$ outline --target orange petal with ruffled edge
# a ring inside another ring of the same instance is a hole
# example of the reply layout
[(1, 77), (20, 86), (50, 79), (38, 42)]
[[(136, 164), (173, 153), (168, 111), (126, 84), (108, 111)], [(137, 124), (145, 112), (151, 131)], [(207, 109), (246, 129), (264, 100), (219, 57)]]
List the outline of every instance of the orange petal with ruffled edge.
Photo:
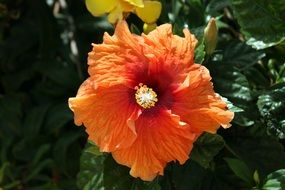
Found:
[(89, 77), (81, 86), (76, 97), (69, 99), (69, 106), (74, 113), (74, 116), (76, 125), (84, 124), (90, 140), (94, 142), (99, 146), (101, 151), (108, 152), (128, 147), (133, 143), (137, 135), (135, 129), (134, 122), (140, 113), (139, 110), (132, 100), (130, 100), (128, 88), (122, 85), (117, 85), (107, 88), (101, 87), (97, 89), (93, 79)]
[(160, 64), (168, 65), (167, 64), (173, 65), (173, 69), (183, 69), (190, 66), (190, 65), (194, 64), (194, 52), (197, 42), (197, 40), (194, 35), (190, 33), (189, 29), (183, 29), (184, 37), (177, 36), (172, 33), (172, 25), (168, 24), (164, 24), (159, 26), (153, 31), (146, 35), (143, 34), (144, 42), (145, 43), (144, 52), (147, 57), (151, 59), (155, 59), (155, 58), (165, 61)]
[(131, 169), (130, 174), (135, 177), (139, 177), (144, 180), (149, 181), (153, 180), (158, 174), (163, 175), (164, 168), (168, 162), (178, 160), (182, 165), (188, 158), (194, 142), (200, 134), (200, 132), (191, 131), (190, 127), (185, 123), (181, 122), (179, 117), (166, 110), (160, 109), (153, 113), (144, 112), (135, 123), (137, 134), (137, 138), (131, 146), (127, 148), (112, 152), (114, 159), (119, 163), (130, 167)]
[(163, 70), (169, 72), (173, 79), (178, 83), (182, 82), (185, 78), (188, 72), (189, 67), (194, 64), (194, 52), (197, 41), (194, 35), (192, 35), (188, 29), (183, 29), (184, 37), (177, 36), (172, 33), (172, 26), (169, 24), (164, 24), (159, 26), (153, 31), (146, 35), (142, 35), (143, 39), (144, 47), (143, 51), (148, 60), (151, 64), (149, 64), (149, 73), (156, 74), (158, 70)]
[(129, 31), (127, 23), (124, 21), (118, 23), (115, 32), (113, 36), (111, 36), (107, 33), (104, 34), (103, 43), (101, 44), (93, 44), (93, 50), (89, 53), (88, 62), (89, 67), (88, 71), (91, 76), (96, 76), (95, 80), (98, 86), (102, 85), (107, 86), (105, 85), (123, 84), (127, 85), (132, 79), (132, 77), (137, 70), (144, 70), (147, 65), (147, 61), (143, 54), (142, 48), (138, 41), (141, 40), (139, 36), (134, 35)]
[(174, 94), (174, 103), (172, 108), (172, 112), (180, 116), (182, 121), (187, 122), (191, 127), (199, 130), (208, 132), (212, 133), (216, 133), (217, 129), (221, 126), (225, 128), (230, 127), (230, 121), (234, 118), (234, 113), (228, 110), (227, 105), (220, 96), (215, 93), (213, 89), (213, 86), (209, 72), (205, 67), (198, 64), (194, 64), (190, 69), (191, 69), (187, 77), (184, 82), (180, 87)]
[(89, 53), (88, 62), (89, 66), (88, 71), (90, 75), (97, 76), (96, 79), (97, 85), (104, 84), (119, 84), (123, 83), (128, 86), (132, 79), (133, 80), (134, 73), (138, 71), (144, 71), (150, 74), (157, 74), (158, 69), (171, 72), (169, 74), (179, 82), (185, 78), (189, 68), (194, 62), (194, 50), (198, 40), (190, 33), (188, 29), (184, 29), (184, 38), (172, 34), (172, 28), (170, 24), (165, 24), (158, 27), (147, 35), (138, 36), (131, 33), (126, 22), (121, 20), (117, 25), (114, 35), (111, 36), (106, 33), (104, 35), (103, 44), (93, 44), (93, 50)]

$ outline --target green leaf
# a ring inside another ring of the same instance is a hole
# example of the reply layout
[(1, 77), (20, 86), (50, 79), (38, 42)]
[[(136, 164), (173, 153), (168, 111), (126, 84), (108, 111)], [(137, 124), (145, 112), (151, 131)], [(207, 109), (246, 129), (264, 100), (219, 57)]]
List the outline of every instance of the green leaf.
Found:
[(2, 184), (4, 180), (5, 174), (6, 167), (7, 168), (8, 168), (10, 164), (8, 163), (10, 162), (6, 162), (2, 164), (1, 163), (0, 170), (0, 184)]
[(233, 112), (243, 112), (244, 110), (243, 109), (236, 106), (226, 98), (221, 96), (221, 98), (222, 98), (225, 103), (226, 101), (227, 107), (228, 109)]
[(190, 158), (198, 163), (203, 167), (205, 168), (209, 167), (209, 164), (213, 159), (219, 152), (224, 146), (224, 144), (225, 144), (223, 139), (220, 135), (216, 134), (205, 133), (201, 136), (200, 136), (194, 144), (194, 147), (191, 154)]
[(35, 166), (39, 163), (41, 162), (42, 158), (44, 158), (44, 155), (47, 154), (47, 153), (50, 149), (50, 147), (51, 149), (50, 144), (42, 144), (44, 145), (40, 146), (40, 148), (39, 148), (30, 164), (32, 165), (30, 166)]
[(40, 131), (42, 127), (49, 107), (49, 105), (42, 105), (31, 109), (27, 114), (24, 124), (25, 127), (24, 134), (28, 136), (28, 135), (33, 136), (37, 135)]
[(257, 61), (264, 57), (266, 55), (262, 52), (256, 50), (252, 48), (244, 43), (236, 42), (237, 41), (232, 41), (228, 43), (223, 47), (223, 53), (222, 51), (223, 58), (222, 60), (223, 64), (231, 65), (239, 69), (239, 70), (243, 70), (247, 69), (257, 63)]
[(31, 190), (64, 190), (58, 187), (53, 183), (49, 182), (51, 183), (49, 183), (35, 187), (29, 188)]
[(47, 113), (45, 125), (44, 127), (46, 131), (53, 132), (57, 133), (59, 130), (69, 122), (73, 120), (73, 115), (70, 109), (69, 108), (67, 103), (62, 103), (58, 104), (51, 106)]
[(214, 16), (216, 16), (220, 14), (219, 11), (220, 11), (226, 7), (227, 7), (231, 5), (231, 1), (229, 0), (211, 0), (207, 6), (206, 8), (206, 12), (211, 15)]
[(243, 161), (236, 159), (228, 158), (224, 158), (228, 165), (231, 169), (236, 175), (237, 176), (249, 185), (253, 185), (254, 184), (253, 177), (253, 173)]
[(44, 2), (40, 1), (35, 2), (31, 2), (27, 1), (31, 9), (34, 13), (35, 21), (38, 27), (40, 40), (39, 38), (40, 46), (40, 55), (46, 57), (50, 57), (55, 56), (55, 53), (56, 47), (59, 47), (60, 37), (56, 27), (56, 20), (54, 16), (53, 15), (52, 11), (48, 5)]
[(131, 189), (131, 182), (132, 180), (130, 176), (129, 175), (129, 170), (127, 167), (118, 165), (113, 159), (111, 156), (109, 156), (105, 159), (104, 164), (104, 175), (103, 173), (104, 179), (104, 184), (105, 190), (116, 190)]
[(111, 155), (98, 155), (89, 149), (99, 149), (92, 143), (88, 143), (81, 157), (80, 171), (77, 179), (79, 188), (85, 190), (127, 190), (125, 189), (134, 190), (160, 190), (160, 186), (157, 179), (151, 182), (145, 182), (139, 179), (133, 178), (129, 173), (130, 169), (127, 167), (119, 164), (113, 159)]
[(276, 0), (268, 2), (268, 0), (233, 0), (233, 5), (234, 13), (237, 18), (239, 25), (240, 23), (242, 33), (244, 34), (247, 40), (247, 44), (248, 44), (257, 49), (263, 49), (277, 44), (281, 42), (285, 39), (285, 23), (284, 14), (285, 2), (282, 0)]
[(266, 181), (262, 188), (262, 190), (284, 190), (285, 188), (285, 169), (282, 169), (275, 171), (271, 173), (267, 176)]
[(85, 151), (84, 149), (80, 159), (80, 171), (77, 176), (77, 184), (79, 188), (79, 189), (86, 190), (91, 190), (96, 189), (101, 190), (105, 190), (103, 184), (103, 165), (105, 158), (105, 156), (97, 156), (87, 151), (86, 150), (87, 149), (94, 146), (89, 143), (86, 145)]
[[(204, 28), (207, 26), (202, 26), (198, 27), (189, 29), (191, 30), (191, 34), (192, 32), (198, 40), (198, 43), (195, 49), (195, 63), (203, 64), (205, 58), (206, 52), (205, 52), (204, 35)], [(182, 31), (182, 27), (180, 30)]]
[(257, 130), (252, 133), (251, 128), (256, 127), (254, 126), (249, 128), (245, 128), (246, 130), (241, 131), (241, 134), (237, 133), (229, 139), (227, 141), (228, 145), (233, 149), (236, 154), (240, 156), (243, 161), (251, 168), (255, 170), (258, 170), (261, 177), (262, 178), (267, 174), (280, 168), (285, 167), (285, 156), (284, 147), (274, 138), (269, 137), (264, 134), (261, 136), (254, 136), (263, 128), (257, 128)]
[(197, 163), (191, 160), (188, 160), (184, 165), (176, 164), (173, 165), (173, 181), (175, 185), (175, 189), (180, 190), (193, 190), (202, 189), (200, 188), (204, 185), (201, 182), (206, 174), (206, 170), (201, 166)]
[[(65, 64), (64, 63), (52, 60), (44, 60), (42, 64), (37, 66), (37, 70), (39, 70), (39, 72), (50, 80), (49, 82), (52, 84), (50, 88), (46, 87), (42, 89), (41, 90), (46, 93), (65, 93), (74, 89), (74, 86), (78, 86), (81, 82), (75, 67)], [(59, 88), (58, 92), (53, 92), (56, 86), (60, 87)]]
[(269, 91), (259, 96), (257, 104), (260, 112), (262, 116), (263, 116), (266, 123), (266, 125), (270, 133), (271, 133), (284, 140), (285, 136), (285, 120), (284, 116), (285, 110), (285, 101), (284, 103), (285, 97), (285, 83), (284, 83), (274, 87)]
[(201, 38), (201, 40), (199, 40), (199, 42), (195, 50), (195, 63), (203, 64), (202, 63), (204, 62), (205, 54), (206, 54), (205, 51), (204, 38)]
[(160, 190), (160, 187), (158, 183), (158, 179), (151, 182), (145, 182), (139, 179), (132, 178), (129, 174), (129, 168), (118, 164), (119, 163), (116, 163), (114, 159), (109, 155), (105, 160), (104, 163), (104, 175), (103, 173), (104, 179), (104, 184), (105, 190), (123, 190), (127, 189), (134, 190)]
[(51, 169), (54, 165), (54, 161), (51, 159), (47, 159), (43, 161), (42, 161), (36, 165), (30, 173), (27, 174), (29, 175), (24, 176), (23, 179), (24, 182), (27, 182), (33, 179), (33, 178), (38, 176), (40, 172), (44, 170), (45, 169)]
[(83, 134), (78, 131), (77, 133), (71, 132), (67, 132), (63, 135), (62, 135), (60, 139), (55, 142), (54, 147), (53, 153), (55, 162), (56, 162), (57, 166), (61, 171), (67, 175), (76, 174), (77, 171), (79, 166), (78, 164), (79, 162), (79, 157), (81, 149), (80, 145), (78, 143), (79, 139), (83, 137)]
[(262, 89), (262, 90), (267, 87), (270, 87), (270, 80), (271, 79), (267, 78), (266, 73), (263, 73), (261, 69), (259, 69), (263, 67), (260, 65), (259, 64), (257, 68), (255, 67), (257, 66), (248, 68), (245, 70), (243, 70), (243, 74), (249, 79), (249, 82), (252, 87), (256, 89)]
[(221, 62), (211, 62), (207, 66), (210, 70), (211, 76), (213, 76), (213, 81), (215, 89), (221, 96), (225, 97), (236, 106), (244, 110), (244, 112), (237, 112), (233, 121), (235, 123), (242, 126), (249, 126), (254, 124), (256, 108), (250, 104), (252, 100), (251, 90), (247, 79), (238, 69), (233, 67), (232, 65), (224, 64)]
[[(184, 14), (186, 15), (183, 15), (186, 22), (191, 27), (189, 28), (197, 27), (201, 26), (205, 24), (205, 17), (204, 10), (205, 8), (201, 0), (188, 0), (184, 1), (184, 4), (182, 3), (183, 6), (181, 11), (179, 12)], [(175, 2), (179, 2), (179, 1), (172, 1)], [(177, 22), (179, 19), (180, 18), (177, 18)], [(180, 19), (181, 17), (183, 18), (181, 14)], [(186, 4), (187, 6), (183, 5)]]
[(231, 102), (238, 105), (239, 103), (243, 104), (244, 101), (249, 101), (252, 99), (251, 95), (251, 91), (249, 87), (248, 81), (244, 75), (238, 70), (228, 65), (217, 65), (222, 63), (217, 62), (214, 62), (210, 67), (211, 73), (211, 75), (216, 76), (213, 78), (214, 84), (214, 86), (221, 95), (227, 97), (225, 98), (229, 98)]
[(142, 33), (136, 25), (132, 24), (131, 23), (130, 30), (131, 32), (135, 34), (140, 35)]
[[(216, 54), (216, 55), (213, 59), (207, 66), (210, 70), (216, 92), (227, 98), (234, 106), (239, 108), (243, 110), (243, 112), (237, 112), (233, 121), (233, 123), (237, 124), (241, 126), (250, 126), (254, 124), (256, 119), (260, 116), (256, 108), (256, 103), (253, 98), (253, 93), (249, 81), (252, 77), (250, 74), (248, 79), (244, 73), (253, 68), (257, 61), (264, 57), (264, 53), (251, 48), (251, 47), (243, 43), (235, 41), (228, 41), (224, 44), (222, 43), (220, 48), (222, 51)], [(261, 78), (264, 82), (263, 78), (257, 75), (256, 77), (258, 81)], [(263, 83), (262, 87), (267, 84)]]
[[(17, 71), (16, 73), (12, 73), (4, 74), (0, 77), (1, 79), (1, 81), (6, 92), (7, 91), (14, 91), (19, 89), (23, 83), (29, 80), (33, 77), (33, 69), (29, 68), (28, 69)], [(17, 80), (14, 79), (17, 78)]]
[(100, 151), (99, 147), (95, 145), (92, 141), (88, 141), (89, 144), (93, 146), (91, 146), (85, 149), (85, 151), (92, 154), (96, 156), (100, 156), (104, 154), (101, 152)]
[(158, 180), (155, 179), (153, 182), (144, 182), (140, 180), (136, 180), (134, 181), (132, 186), (131, 189), (132, 190), (161, 190), (161, 188), (159, 184), (158, 185)]
[(10, 134), (8, 135), (9, 137), (13, 136), (11, 134), (15, 134), (19, 135), (22, 133), (21, 130), (22, 123), (21, 119), (22, 115), (22, 104), (20, 100), (20, 97), (16, 97), (9, 95), (11, 96), (0, 96), (0, 125), (2, 126), (6, 126), (0, 128), (0, 132), (4, 134)]
[(24, 161), (29, 163), (36, 157), (37, 157), (38, 152), (43, 146), (41, 145), (45, 144), (48, 139), (48, 136), (42, 135), (36, 134), (38, 135), (30, 136), (31, 135), (26, 136), (15, 142), (14, 143), (12, 148), (12, 152), (15, 157), (18, 160)]

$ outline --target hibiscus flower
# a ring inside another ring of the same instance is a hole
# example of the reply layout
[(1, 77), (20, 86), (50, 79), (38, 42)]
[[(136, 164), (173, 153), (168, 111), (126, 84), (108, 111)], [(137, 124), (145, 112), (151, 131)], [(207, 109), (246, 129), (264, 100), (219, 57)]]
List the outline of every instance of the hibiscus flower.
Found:
[(194, 49), (197, 43), (196, 39), (188, 30), (184, 28), (184, 38), (172, 34), (172, 28), (170, 24), (161, 25), (147, 35), (143, 34), (140, 36), (131, 34), (125, 21), (118, 23), (113, 37), (105, 33), (103, 44), (93, 44), (93, 50), (89, 53), (88, 62), (88, 71), (90, 76), (80, 87), (76, 97), (69, 99), (69, 105), (74, 114), (76, 124), (85, 126), (90, 140), (97, 144), (102, 152), (110, 152), (117, 162), (131, 168), (130, 174), (135, 177), (139, 177), (144, 180), (152, 180), (158, 175), (162, 175), (167, 162), (178, 160), (181, 165), (188, 159), (195, 140), (204, 132), (215, 133), (220, 126), (226, 128), (230, 126), (229, 122), (233, 119), (234, 113), (228, 110), (226, 104), (219, 95), (214, 92), (209, 71), (204, 66), (194, 63)]

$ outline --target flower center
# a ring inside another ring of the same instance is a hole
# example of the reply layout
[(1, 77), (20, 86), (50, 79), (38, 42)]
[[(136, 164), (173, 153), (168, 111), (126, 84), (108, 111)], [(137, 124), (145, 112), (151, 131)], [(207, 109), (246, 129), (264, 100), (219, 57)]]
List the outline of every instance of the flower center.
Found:
[(151, 89), (153, 88), (149, 88), (141, 83), (140, 82), (139, 87), (137, 86), (134, 88), (137, 90), (135, 94), (136, 102), (141, 106), (146, 109), (146, 108), (150, 108), (154, 106), (156, 105), (154, 104), (158, 101), (157, 96), (157, 94)]

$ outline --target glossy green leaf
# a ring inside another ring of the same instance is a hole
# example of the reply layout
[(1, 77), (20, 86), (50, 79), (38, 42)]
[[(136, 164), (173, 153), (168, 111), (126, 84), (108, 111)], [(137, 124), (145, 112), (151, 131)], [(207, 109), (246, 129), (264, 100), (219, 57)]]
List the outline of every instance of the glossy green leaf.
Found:
[(285, 2), (282, 0), (276, 0), (272, 1), (264, 0), (233, 0), (233, 6), (234, 12), (243, 33), (247, 39), (247, 43), (257, 49), (263, 49), (275, 45), (279, 43), (285, 39), (285, 21), (284, 14)]
[(222, 62), (223, 60), (223, 64), (230, 65), (231, 65), (241, 70), (243, 70), (247, 69), (257, 63), (257, 61), (264, 57), (265, 55), (263, 52), (259, 51), (257, 51), (244, 43), (242, 43), (233, 41), (228, 43), (223, 47), (223, 51), (222, 53), (223, 57)]
[(229, 146), (233, 149), (236, 154), (240, 156), (245, 163), (253, 170), (258, 170), (261, 178), (266, 176), (263, 176), (271, 172), (280, 168), (285, 167), (285, 156), (284, 147), (274, 138), (269, 137), (264, 134), (258, 135), (258, 132), (262, 130), (262, 128), (257, 128), (257, 131), (250, 131), (250, 128), (246, 131), (240, 132), (243, 134), (243, 138), (239, 137), (228, 140)]
[(27, 135), (35, 135), (39, 133), (44, 122), (45, 117), (47, 113), (49, 106), (50, 105), (44, 105), (42, 106), (36, 107), (30, 110), (31, 111), (27, 114), (26, 119), (24, 123), (25, 129), (23, 133)]
[(130, 30), (131, 32), (135, 34), (140, 35), (142, 33), (136, 25), (132, 24), (131, 23)]
[(99, 147), (95, 145), (92, 141), (88, 141), (88, 143), (92, 146), (90, 146), (86, 148), (85, 147), (85, 152), (93, 154), (95, 156), (99, 156), (103, 155), (102, 151), (101, 153)]
[(202, 64), (204, 60), (206, 52), (205, 54), (205, 50), (204, 39), (202, 38), (199, 42), (195, 50), (195, 63), (197, 63)]
[(257, 104), (260, 112), (262, 116), (263, 116), (266, 123), (266, 125), (269, 131), (273, 134), (282, 139), (285, 138), (285, 119), (284, 115), (285, 111), (285, 101), (284, 103), (285, 97), (285, 83), (278, 85), (267, 92), (259, 96)]
[(151, 182), (145, 182), (139, 179), (136, 179), (130, 176), (128, 167), (120, 165), (113, 159), (111, 155), (101, 155), (93, 151), (95, 149), (99, 149), (93, 143), (89, 143), (85, 149), (81, 157), (81, 161), (80, 172), (78, 176), (78, 186), (84, 190), (92, 190), (96, 189), (101, 190), (123, 190), (127, 189), (134, 190), (160, 190), (160, 186), (157, 179)]
[(206, 11), (208, 13), (211, 15), (217, 15), (221, 14), (218, 12), (225, 8), (230, 6), (231, 4), (231, 0), (211, 0), (207, 6)]
[(209, 164), (213, 159), (219, 152), (224, 146), (224, 141), (222, 137), (220, 135), (216, 134), (205, 133), (201, 136), (200, 136), (194, 144), (194, 147), (191, 153), (190, 158), (198, 163), (203, 167), (205, 168), (209, 167)]
[(181, 165), (177, 163), (172, 165), (173, 169), (173, 180), (175, 187), (175, 189), (180, 190), (191, 190), (202, 189), (200, 188), (204, 185), (199, 181), (203, 181), (204, 178), (206, 174), (206, 170), (198, 163), (194, 161), (190, 160), (189, 160), (183, 165)]
[(265, 183), (262, 187), (262, 190), (281, 190), (285, 189), (285, 169), (282, 169), (275, 171), (269, 174), (266, 179)]
[[(79, 188), (79, 189), (86, 190), (91, 190), (96, 189), (101, 190), (105, 190), (103, 183), (103, 165), (105, 158), (105, 156), (97, 156), (87, 151), (83, 151), (83, 152), (80, 159), (80, 171), (77, 176), (77, 184)], [(88, 144), (87, 143), (86, 149), (87, 149), (93, 146), (92, 145)]]
[(115, 162), (113, 158), (109, 155), (106, 159), (104, 163), (104, 175), (103, 173), (104, 179), (104, 184), (105, 190), (123, 190), (127, 189), (134, 190), (160, 190), (160, 187), (157, 180), (155, 180), (151, 182), (145, 182), (139, 179), (136, 179), (130, 176), (129, 171), (130, 169)]
[(227, 108), (231, 111), (236, 113), (237, 112), (243, 112), (244, 110), (243, 109), (238, 107), (234, 105), (232, 105), (234, 104), (227, 99), (228, 98), (222, 97), (223, 101), (226, 102), (227, 106)]
[(253, 173), (244, 162), (238, 159), (228, 158), (224, 158), (228, 165), (231, 169), (236, 175), (237, 176), (245, 182), (250, 185), (252, 185), (254, 184), (253, 179)]
[(232, 102), (234, 106), (238, 107), (244, 110), (243, 112), (237, 112), (235, 115), (234, 122), (242, 126), (249, 126), (254, 124), (255, 112), (256, 107), (251, 107), (249, 103), (252, 101), (252, 96), (250, 87), (247, 78), (236, 68), (230, 65), (223, 64), (220, 62), (214, 62), (207, 67), (210, 68), (211, 75), (215, 76), (213, 79), (215, 90), (222, 96), (228, 99)]
[(229, 99), (233, 103), (238, 105), (239, 103), (242, 104), (246, 101), (250, 101), (252, 99), (251, 94), (251, 92), (248, 81), (244, 75), (237, 69), (233, 68), (232, 66), (226, 65), (217, 65), (222, 63), (217, 62), (214, 62), (210, 67), (211, 74), (215, 76), (213, 79), (215, 86), (215, 87), (219, 93)]

